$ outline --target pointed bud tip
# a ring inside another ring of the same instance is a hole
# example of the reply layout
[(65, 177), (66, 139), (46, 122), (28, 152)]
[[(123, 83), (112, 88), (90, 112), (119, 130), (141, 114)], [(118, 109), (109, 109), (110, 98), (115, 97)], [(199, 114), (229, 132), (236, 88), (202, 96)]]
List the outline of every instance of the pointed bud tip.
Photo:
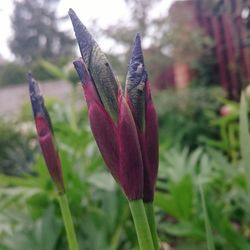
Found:
[(137, 61), (142, 64), (144, 64), (144, 60), (142, 51), (141, 42), (140, 34), (138, 32), (135, 37), (134, 43), (133, 45), (131, 61)]
[(30, 101), (31, 99), (32, 108), (34, 116), (35, 117), (36, 117), (38, 113), (44, 113), (43, 101), (43, 97), (41, 91), (39, 87), (39, 85), (33, 77), (30, 71), (28, 74), (29, 87)]
[(68, 14), (70, 17), (73, 23), (74, 22), (79, 20), (79, 19), (76, 14), (74, 10), (71, 8), (69, 8), (68, 13)]
[(36, 98), (39, 96), (42, 96), (41, 91), (39, 87), (39, 85), (33, 77), (31, 73), (29, 71), (28, 76), (29, 86), (30, 94), (30, 95), (33, 99), (33, 97)]
[(71, 14), (75, 14), (74, 10), (71, 8), (69, 8), (68, 12), (69, 16)]
[(128, 77), (131, 83), (130, 85), (131, 85), (128, 89), (132, 88), (135, 86), (136, 86), (142, 82), (146, 83), (147, 77), (147, 72), (145, 69), (144, 63), (144, 59), (141, 44), (141, 39), (139, 33), (137, 33), (135, 37), (135, 38), (132, 50), (131, 58), (129, 62), (128, 69)]
[(68, 13), (70, 17), (74, 30), (77, 41), (80, 49), (81, 55), (85, 63), (88, 65), (90, 58), (92, 49), (95, 43), (95, 42), (91, 35), (76, 14), (73, 9), (69, 9)]

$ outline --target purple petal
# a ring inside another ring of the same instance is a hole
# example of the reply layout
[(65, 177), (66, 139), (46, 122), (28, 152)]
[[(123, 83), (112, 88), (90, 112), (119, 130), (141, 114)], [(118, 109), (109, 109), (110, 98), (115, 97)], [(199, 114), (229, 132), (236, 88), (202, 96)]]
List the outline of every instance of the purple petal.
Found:
[(119, 172), (118, 179), (126, 195), (129, 200), (135, 200), (143, 198), (143, 166), (141, 152), (137, 133), (135, 124), (130, 110), (123, 96), (122, 98), (121, 96), (119, 104), (119, 113), (118, 130), (119, 152), (120, 161), (119, 168)]
[(119, 157), (117, 137), (116, 130), (114, 123), (108, 114), (100, 103), (95, 102), (91, 102), (89, 106), (89, 118), (92, 131), (97, 144), (99, 149), (106, 164), (114, 178), (117, 179), (119, 162)]
[(149, 83), (147, 83), (146, 94), (147, 92), (147, 102), (146, 117), (145, 138), (144, 142), (145, 148), (145, 152), (144, 157), (146, 157), (146, 163), (144, 166), (144, 196), (143, 198), (145, 202), (152, 202), (154, 198), (155, 185), (156, 183), (158, 170), (159, 152), (158, 126), (157, 115), (151, 98), (150, 89)]
[(59, 157), (58, 152), (56, 148), (53, 135), (49, 127), (46, 119), (42, 116), (38, 115), (35, 119), (36, 126), (38, 135), (38, 138), (40, 145), (48, 170), (53, 181), (58, 188), (60, 192), (64, 192), (64, 183), (62, 174), (61, 169), (61, 163)]

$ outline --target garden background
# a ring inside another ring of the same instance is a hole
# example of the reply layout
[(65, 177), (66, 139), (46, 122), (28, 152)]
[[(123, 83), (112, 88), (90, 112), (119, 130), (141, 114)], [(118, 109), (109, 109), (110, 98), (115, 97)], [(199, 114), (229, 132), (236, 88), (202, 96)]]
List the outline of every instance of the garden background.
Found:
[[(123, 6), (128, 18), (118, 20), (104, 27), (98, 18), (86, 20), (89, 29), (107, 55), (122, 85), (124, 85), (131, 45), (137, 31), (141, 34), (146, 65), (152, 85), (153, 97), (157, 109), (160, 133), (160, 162), (155, 201), (156, 222), (162, 250), (202, 250), (214, 244), (216, 250), (250, 250), (250, 190), (240, 152), (239, 131), (239, 102), (241, 90), (246, 89), (246, 96), (250, 99), (250, 60), (249, 56), (250, 34), (250, 0), (206, 0), (172, 1), (170, 6), (159, 0), (123, 0)], [(63, 29), (69, 21), (66, 11), (63, 16), (58, 14), (59, 0), (14, 0), (11, 16), (12, 33), (7, 43), (11, 53), (8, 59), (0, 56), (0, 250), (67, 250), (67, 242), (56, 194), (40, 151), (37, 140), (28, 93), (26, 74), (29, 70), (40, 83), (53, 124), (61, 159), (66, 189), (80, 247), (84, 250), (139, 249), (127, 201), (107, 170), (98, 150), (89, 127), (86, 105), (78, 78), (72, 66), (72, 61), (79, 56), (72, 29)], [(107, 13), (115, 11), (112, 3), (106, 0)], [(86, 1), (78, 5), (83, 9)], [(84, 23), (84, 16), (78, 15)]]

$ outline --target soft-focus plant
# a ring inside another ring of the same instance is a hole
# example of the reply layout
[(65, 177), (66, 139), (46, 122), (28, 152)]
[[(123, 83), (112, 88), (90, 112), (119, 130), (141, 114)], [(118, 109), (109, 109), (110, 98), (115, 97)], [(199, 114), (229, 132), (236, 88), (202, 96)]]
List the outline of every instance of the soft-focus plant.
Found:
[(229, 159), (230, 158), (235, 164), (239, 158), (239, 142), (238, 138), (239, 130), (238, 122), (239, 112), (239, 104), (236, 102), (228, 100), (223, 100), (224, 104), (219, 110), (219, 115), (216, 117), (210, 120), (210, 125), (217, 128), (219, 131), (219, 138), (211, 138), (207, 137), (205, 140), (206, 144), (210, 146), (220, 150), (228, 155)]
[(215, 249), (225, 249), (236, 250), (247, 249), (250, 247), (248, 234), (249, 226), (249, 206), (248, 195), (246, 192), (247, 187), (246, 176), (242, 165), (236, 166), (231, 164), (227, 158), (221, 152), (211, 148), (199, 148), (190, 153), (188, 147), (181, 151), (173, 148), (167, 152), (161, 151), (159, 174), (155, 204), (160, 210), (157, 217), (159, 233), (162, 241), (167, 241), (175, 249), (205, 250), (209, 244), (211, 250), (214, 242)]
[(180, 91), (166, 90), (159, 91), (154, 93), (154, 98), (159, 120), (160, 134), (159, 138), (161, 147), (165, 147), (166, 150), (172, 147), (180, 146), (182, 148), (185, 144), (193, 150), (198, 147), (204, 145), (204, 137), (214, 139), (218, 138), (220, 132), (218, 128), (210, 124), (210, 121), (218, 118), (218, 111), (221, 105), (221, 101), (220, 100), (223, 93), (219, 87), (202, 87), (188, 87)]
[(30, 127), (31, 123), (24, 122), (20, 123), (13, 120), (8, 120), (0, 119), (0, 136), (1, 134), (0, 141), (0, 173), (13, 176), (24, 176), (28, 174), (34, 174), (32, 167), (34, 163), (34, 155), (38, 148), (33, 144), (34, 138), (33, 131), (30, 130), (31, 126)]

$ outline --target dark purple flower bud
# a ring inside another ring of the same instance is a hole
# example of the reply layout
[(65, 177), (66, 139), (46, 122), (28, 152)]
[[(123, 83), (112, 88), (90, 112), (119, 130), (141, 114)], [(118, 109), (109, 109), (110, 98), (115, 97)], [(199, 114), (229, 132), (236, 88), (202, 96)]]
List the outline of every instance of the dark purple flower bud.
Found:
[(73, 63), (76, 69), (82, 82), (86, 100), (88, 105), (89, 120), (91, 128), (99, 149), (105, 162), (111, 173), (116, 180), (122, 187), (124, 192), (129, 200), (141, 199), (143, 196), (143, 174), (141, 153), (135, 124), (133, 117), (124, 97), (123, 97), (119, 91), (118, 106), (118, 120), (116, 124), (110, 115), (106, 110), (99, 97), (96, 88), (84, 63), (80, 60), (77, 60)]
[(62, 173), (61, 168), (61, 164), (60, 160), (54, 139), (52, 126), (51, 121), (45, 106), (44, 103), (43, 97), (40, 91), (38, 83), (34, 80), (31, 74), (28, 75), (29, 85), (29, 90), (31, 103), (33, 111), (39, 143), (49, 172), (52, 179), (55, 184), (60, 192), (64, 192), (64, 185)]
[(154, 106), (152, 101), (150, 89), (150, 84), (148, 80), (147, 72), (145, 68), (142, 50), (141, 46), (141, 42), (139, 34), (137, 34), (135, 40), (134, 45), (132, 51), (132, 55), (129, 63), (126, 84), (126, 98), (132, 112), (135, 121), (137, 126), (137, 131), (140, 143), (142, 157), (143, 161), (144, 181), (144, 194), (143, 196), (144, 202), (152, 202), (154, 197), (154, 191), (157, 177), (158, 167), (158, 128), (157, 117)]
[(117, 103), (120, 87), (118, 84), (110, 65), (104, 53), (103, 53), (98, 45), (86, 28), (81, 22), (75, 13), (71, 8), (69, 11), (69, 15), (71, 19), (79, 46), (80, 50), (83, 60), (94, 83), (99, 96), (105, 108), (115, 122), (118, 120), (118, 107)]

